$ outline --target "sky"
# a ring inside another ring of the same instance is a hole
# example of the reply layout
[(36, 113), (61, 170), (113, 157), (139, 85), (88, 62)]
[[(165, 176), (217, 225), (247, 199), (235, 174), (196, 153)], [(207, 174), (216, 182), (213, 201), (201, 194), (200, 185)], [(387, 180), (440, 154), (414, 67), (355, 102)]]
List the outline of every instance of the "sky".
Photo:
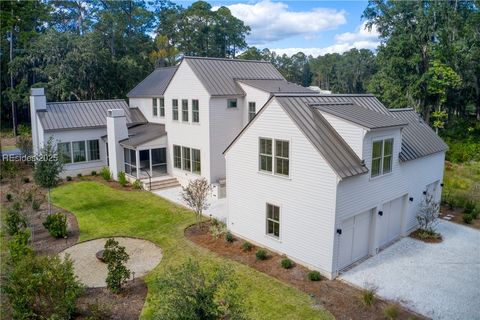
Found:
[[(208, 2), (212, 5), (214, 10), (220, 6), (225, 6), (229, 8), (234, 16), (244, 21), (245, 24), (251, 27), (251, 33), (247, 37), (248, 46), (255, 46), (260, 49), (268, 48), (279, 54), (285, 53), (289, 55), (302, 51), (306, 54), (316, 56), (336, 52), (341, 53), (354, 47), (359, 48), (375, 49), (379, 44), (378, 34), (375, 30), (369, 31), (365, 29), (365, 22), (360, 18), (367, 5), (367, 0), (347, 1), (293, 1), (271, 0), (213, 0)], [(181, 5), (187, 6), (193, 1), (176, 1)]]

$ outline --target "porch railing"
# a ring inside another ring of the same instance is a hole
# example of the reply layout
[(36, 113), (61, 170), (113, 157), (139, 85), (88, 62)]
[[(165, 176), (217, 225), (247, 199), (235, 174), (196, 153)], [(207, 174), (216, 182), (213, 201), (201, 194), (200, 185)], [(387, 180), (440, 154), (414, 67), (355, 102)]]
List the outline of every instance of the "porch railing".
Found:
[(149, 179), (149, 192), (151, 189), (151, 176), (149, 172), (145, 169), (142, 169), (142, 171), (146, 173)]

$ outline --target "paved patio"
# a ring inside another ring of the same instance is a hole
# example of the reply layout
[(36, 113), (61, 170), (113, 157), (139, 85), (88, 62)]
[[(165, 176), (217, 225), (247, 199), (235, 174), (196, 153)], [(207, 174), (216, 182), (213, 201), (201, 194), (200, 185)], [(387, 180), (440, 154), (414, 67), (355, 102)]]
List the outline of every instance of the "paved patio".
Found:
[(434, 244), (429, 244), (407, 237), (343, 274), (340, 279), (361, 287), (372, 284), (378, 288), (378, 295), (387, 299), (397, 301), (414, 311), (435, 319), (480, 319), (480, 231), (475, 229), (445, 221), (441, 221), (438, 228), (444, 239), (442, 243)]
[[(212, 197), (208, 197), (208, 202), (210, 206), (203, 215), (208, 216), (212, 216), (220, 220), (225, 222), (227, 217), (226, 208), (226, 198), (221, 199), (217, 199)], [(181, 197), (182, 187), (174, 187), (176, 188), (171, 188), (154, 191), (151, 192), (166, 199), (181, 205), (187, 206), (185, 202)]]

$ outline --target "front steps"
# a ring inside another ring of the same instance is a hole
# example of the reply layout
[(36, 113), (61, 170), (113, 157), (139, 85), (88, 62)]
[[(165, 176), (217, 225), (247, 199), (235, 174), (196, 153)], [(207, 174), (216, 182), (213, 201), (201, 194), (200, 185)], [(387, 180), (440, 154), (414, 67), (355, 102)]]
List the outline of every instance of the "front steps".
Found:
[(143, 184), (143, 188), (148, 191), (153, 191), (171, 188), (178, 187), (180, 186), (180, 184), (176, 178), (172, 177), (167, 177), (160, 179), (152, 178), (151, 184), (151, 188), (150, 189), (150, 184), (148, 179), (144, 179), (142, 180)]

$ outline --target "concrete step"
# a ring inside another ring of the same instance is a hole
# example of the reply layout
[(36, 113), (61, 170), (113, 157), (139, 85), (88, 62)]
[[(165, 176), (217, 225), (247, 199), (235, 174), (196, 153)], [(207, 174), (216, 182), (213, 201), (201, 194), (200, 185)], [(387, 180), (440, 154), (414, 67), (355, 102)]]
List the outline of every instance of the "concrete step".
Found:
[(172, 188), (180, 186), (180, 184), (176, 178), (169, 178), (167, 179), (159, 180), (151, 182), (151, 187), (150, 189), (150, 184), (147, 179), (147, 181), (143, 181), (144, 189), (148, 191), (160, 190), (163, 189)]

